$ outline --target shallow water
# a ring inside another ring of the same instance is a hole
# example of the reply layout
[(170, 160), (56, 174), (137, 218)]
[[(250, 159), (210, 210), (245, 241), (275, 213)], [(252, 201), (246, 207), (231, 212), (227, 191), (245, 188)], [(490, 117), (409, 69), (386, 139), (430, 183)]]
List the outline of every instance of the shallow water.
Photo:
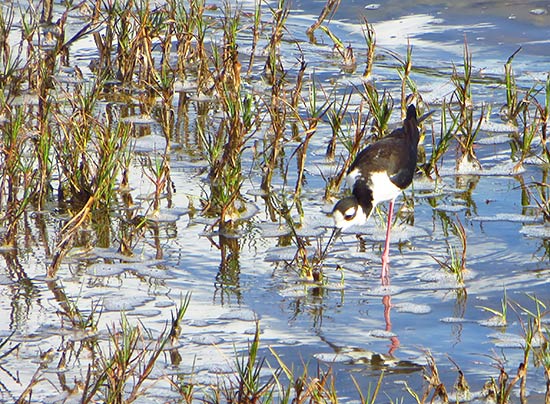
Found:
[[(353, 1), (341, 5), (329, 26), (344, 42), (353, 44), (359, 66), (356, 73), (342, 73), (328, 37), (317, 31), (317, 44), (308, 43), (305, 31), (322, 8), (323, 2), (297, 1), (292, 4), (286, 40), (299, 42), (308, 65), (308, 74), (324, 87), (336, 82), (347, 90), (360, 83), (365, 50), (360, 17), (364, 13), (375, 28), (380, 54), (387, 50), (403, 55), (408, 39), (413, 46), (414, 77), (425, 100), (435, 106), (452, 92), (449, 78), (453, 62), (460, 65), (465, 34), (469, 43), (478, 82), (474, 87), (474, 104), (491, 103), (494, 111), (479, 137), (476, 152), (483, 167), (481, 171), (456, 170), (453, 152), (449, 151), (441, 168), (442, 180), (435, 182), (419, 176), (405, 195), (414, 208), (401, 211), (392, 236), (391, 287), (380, 287), (379, 276), (386, 206), (362, 228), (350, 229), (335, 241), (324, 264), (325, 286), (304, 282), (293, 268), (283, 265), (294, 257), (296, 248), (283, 242), (289, 230), (273, 221), (258, 190), (262, 171), (251, 163), (242, 191), (250, 205), (251, 219), (244, 223), (238, 238), (220, 235), (210, 230), (211, 221), (192, 210), (203, 192), (206, 162), (194, 156), (195, 150), (184, 143), (174, 145), (172, 176), (176, 189), (173, 208), (161, 209), (157, 230), (147, 232), (134, 259), (119, 255), (115, 244), (71, 250), (54, 282), (45, 280), (49, 240), (42, 228), (52, 229), (59, 217), (54, 208), (29, 213), (28, 237), (16, 250), (2, 249), (4, 271), (0, 271), (0, 339), (16, 331), (10, 341), (21, 344), (18, 355), (0, 360), (1, 401), (10, 402), (21, 394), (39, 365), (40, 354), (52, 349), (51, 371), (44, 371), (49, 383), (38, 383), (33, 392), (33, 399), (50, 403), (65, 398), (55, 366), (64, 347), (86, 337), (68, 327), (60, 327), (60, 291), (72, 297), (86, 313), (96, 304), (102, 309), (99, 336), (106, 338), (106, 326), (119, 322), (121, 312), (160, 335), (183, 294), (192, 293), (178, 349), (183, 361), (175, 367), (166, 357), (154, 374), (160, 381), (142, 399), (164, 401), (177, 396), (161, 376), (188, 373), (198, 384), (207, 385), (234, 371), (235, 351), (243, 351), (254, 334), (256, 320), (260, 320), (262, 353), (273, 367), (277, 363), (267, 348), (272, 348), (288, 366), (309, 363), (313, 375), (317, 363), (333, 365), (342, 402), (358, 401), (352, 374), (365, 392), (385, 369), (380, 399), (413, 402), (403, 383), (420, 393), (426, 351), (434, 356), (443, 382), (450, 388), (458, 375), (452, 360), (462, 369), (475, 395), (490, 377), (498, 378), (497, 357), (512, 376), (524, 356), (521, 347), (525, 314), (519, 307), (535, 310), (532, 295), (549, 304), (549, 231), (532, 195), (526, 195), (524, 183), (546, 180), (546, 168), (535, 160), (515, 173), (508, 142), (510, 129), (498, 119), (498, 110), (506, 98), (502, 82), (504, 62), (521, 45), (522, 51), (513, 59), (517, 83), (527, 89), (550, 72), (550, 19), (546, 2), (407, 2), (387, 1), (378, 6)], [(324, 121), (312, 140), (302, 201), (305, 213), (299, 235), (308, 236), (314, 248), (318, 239), (324, 246), (330, 235), (331, 219), (326, 216), (332, 205), (323, 201), (324, 174), (336, 171), (336, 165), (323, 159), (331, 127)], [(435, 261), (448, 258), (450, 245), (459, 246), (458, 238), (448, 227), (459, 218), (467, 234), (467, 270), (464, 288)], [(393, 93), (397, 104), (400, 83), (393, 60), (387, 56), (375, 65), (373, 76), (379, 85)], [(136, 169), (131, 189), (139, 207), (145, 207), (152, 185)], [(542, 368), (530, 367), (528, 390), (535, 403), (545, 389)], [(163, 146), (160, 129), (135, 143), (137, 153), (151, 153)], [(505, 295), (518, 311), (509, 310), (507, 327), (502, 327), (484, 307), (499, 310)], [(72, 50), (86, 75), (90, 57), (85, 39)], [(66, 380), (84, 376), (87, 368), (66, 368)], [(292, 66), (297, 49), (289, 45), (283, 58)], [(297, 177), (292, 164), (286, 181), (292, 185)], [(431, 129), (427, 125), (426, 151), (429, 156)], [(135, 124), (150, 124), (148, 117), (135, 117)], [(249, 88), (259, 91), (264, 84), (254, 81)], [(248, 34), (244, 31), (242, 51), (246, 52)], [(250, 163), (253, 151), (246, 150), (243, 156)]]

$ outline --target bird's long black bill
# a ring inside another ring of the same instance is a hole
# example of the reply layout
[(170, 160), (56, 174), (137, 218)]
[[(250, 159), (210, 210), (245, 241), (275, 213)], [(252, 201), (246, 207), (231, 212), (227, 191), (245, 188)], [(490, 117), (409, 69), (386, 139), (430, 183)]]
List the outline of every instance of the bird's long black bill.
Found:
[(321, 257), (321, 260), (324, 260), (326, 258), (329, 249), (335, 239), (338, 238), (341, 233), (341, 229), (336, 227), (334, 227), (327, 243)]

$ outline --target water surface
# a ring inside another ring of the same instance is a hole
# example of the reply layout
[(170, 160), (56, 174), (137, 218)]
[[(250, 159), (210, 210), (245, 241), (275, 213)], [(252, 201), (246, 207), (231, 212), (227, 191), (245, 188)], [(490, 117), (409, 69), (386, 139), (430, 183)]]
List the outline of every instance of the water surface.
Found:
[[(359, 399), (350, 375), (354, 376), (365, 391), (385, 371), (380, 401), (399, 400), (413, 402), (403, 382), (419, 393), (422, 389), (422, 369), (428, 351), (437, 360), (443, 382), (451, 388), (457, 376), (453, 360), (465, 374), (473, 392), (479, 392), (486, 381), (499, 375), (495, 365), (499, 359), (510, 374), (514, 374), (522, 358), (523, 326), (526, 316), (518, 307), (534, 308), (532, 295), (549, 304), (548, 228), (536, 204), (536, 196), (526, 191), (525, 184), (546, 179), (546, 165), (534, 159), (516, 173), (508, 142), (510, 130), (499, 118), (498, 110), (505, 101), (503, 65), (512, 53), (522, 47), (514, 60), (516, 79), (523, 89), (541, 82), (550, 71), (550, 20), (547, 2), (387, 1), (378, 5), (355, 1), (343, 2), (327, 26), (345, 43), (353, 46), (358, 64), (357, 72), (343, 73), (332, 51), (332, 41), (318, 30), (315, 43), (309, 43), (305, 32), (325, 3), (321, 1), (294, 1), (291, 8), (283, 56), (291, 71), (299, 43), (308, 65), (307, 78), (326, 88), (336, 83), (344, 93), (360, 83), (365, 57), (362, 15), (375, 27), (380, 61), (374, 65), (373, 79), (399, 102), (399, 79), (395, 61), (386, 51), (404, 55), (408, 40), (413, 47), (413, 77), (425, 101), (438, 110), (441, 100), (451, 95), (450, 73), (454, 64), (461, 65), (464, 40), (468, 40), (475, 68), (474, 103), (492, 105), (494, 112), (479, 136), (476, 152), (483, 170), (457, 173), (453, 151), (449, 151), (441, 168), (442, 177), (436, 182), (419, 176), (405, 195), (413, 209), (401, 211), (394, 227), (391, 257), (391, 288), (382, 288), (379, 281), (380, 257), (384, 237), (385, 207), (365, 227), (352, 229), (336, 240), (325, 262), (326, 286), (313, 285), (300, 279), (295, 268), (284, 265), (295, 255), (295, 247), (283, 244), (289, 229), (273, 221), (258, 190), (262, 172), (253, 162), (250, 148), (243, 155), (249, 175), (242, 190), (253, 214), (235, 238), (219, 235), (208, 226), (212, 221), (189, 208), (196, 207), (205, 186), (207, 164), (183, 140), (173, 151), (172, 176), (175, 185), (174, 208), (162, 209), (157, 229), (147, 232), (135, 260), (118, 255), (115, 243), (71, 252), (60, 269), (57, 282), (87, 312), (96, 303), (102, 310), (99, 334), (105, 338), (105, 326), (119, 321), (121, 312), (160, 334), (182, 296), (191, 292), (191, 302), (185, 317), (179, 351), (184, 360), (175, 367), (166, 358), (154, 376), (189, 372), (197, 383), (207, 385), (234, 371), (235, 351), (245, 350), (259, 320), (263, 353), (274, 367), (276, 363), (267, 348), (273, 348), (289, 366), (332, 364), (343, 403)], [(65, 344), (81, 340), (82, 334), (60, 326), (59, 298), (50, 282), (45, 282), (46, 248), (53, 242), (40, 231), (42, 225), (51, 232), (58, 218), (53, 206), (40, 212), (29, 212), (29, 238), (15, 250), (2, 250), (4, 270), (0, 271), (0, 338), (15, 332), (12, 343), (21, 343), (18, 356), (0, 363), (11, 375), (2, 375), (2, 400), (9, 402), (20, 395), (38, 366), (40, 354), (52, 349), (55, 364)], [(312, 138), (302, 199), (304, 211), (302, 233), (314, 244), (327, 242), (332, 221), (326, 216), (334, 201), (324, 201), (324, 174), (334, 172), (338, 165), (323, 158), (331, 132), (325, 120)], [(460, 219), (467, 234), (467, 271), (463, 287), (433, 259), (446, 260), (450, 246), (459, 246), (457, 236), (449, 231), (449, 224)], [(54, 366), (44, 375), (51, 383), (39, 383), (32, 394), (34, 399), (50, 403), (62, 396)], [(153, 186), (136, 169), (132, 179), (134, 197), (142, 210)], [(505, 295), (518, 311), (509, 310), (508, 327), (498, 326), (484, 307), (499, 310)], [(529, 374), (529, 393), (536, 398), (545, 391), (543, 370), (533, 367)], [(87, 41), (74, 43), (75, 62), (89, 75)], [(145, 397), (167, 399), (178, 396), (165, 383), (159, 383)], [(160, 136), (139, 140), (137, 152), (153, 153)], [(85, 369), (67, 368), (67, 380), (85, 375)], [(430, 139), (432, 128), (428, 123), (424, 146), (428, 156), (431, 152)], [(266, 88), (260, 80), (246, 83), (254, 93)], [(297, 177), (292, 162), (286, 180), (292, 185)], [(249, 45), (247, 32), (241, 33), (243, 54)], [(440, 112), (434, 115), (434, 129), (439, 123)], [(244, 2), (243, 11), (254, 6)], [(392, 122), (399, 124), (397, 111)], [(273, 181), (282, 187), (281, 177)]]

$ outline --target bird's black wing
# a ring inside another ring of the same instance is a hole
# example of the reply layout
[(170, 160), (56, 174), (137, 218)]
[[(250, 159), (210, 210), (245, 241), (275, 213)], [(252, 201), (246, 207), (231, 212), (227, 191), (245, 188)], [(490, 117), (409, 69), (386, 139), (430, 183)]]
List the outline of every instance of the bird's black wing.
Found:
[(408, 186), (412, 180), (416, 164), (416, 148), (412, 147), (405, 139), (394, 131), (391, 135), (376, 142), (366, 148), (359, 153), (353, 163), (350, 167), (349, 172), (358, 169), (363, 177), (367, 178), (370, 173), (387, 172), (387, 174), (394, 183), (401, 188)]

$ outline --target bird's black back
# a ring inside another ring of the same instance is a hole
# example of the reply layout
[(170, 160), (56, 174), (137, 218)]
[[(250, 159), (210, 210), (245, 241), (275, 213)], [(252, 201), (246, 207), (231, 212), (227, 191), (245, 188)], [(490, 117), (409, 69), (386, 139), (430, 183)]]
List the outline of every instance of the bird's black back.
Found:
[(403, 190), (411, 184), (416, 169), (419, 134), (416, 110), (415, 105), (410, 105), (407, 110), (406, 118), (403, 123), (403, 127), (396, 129), (387, 136), (375, 142), (368, 146), (359, 153), (349, 169), (348, 173), (358, 169), (363, 179), (368, 181), (369, 173), (386, 172), (394, 184)]

